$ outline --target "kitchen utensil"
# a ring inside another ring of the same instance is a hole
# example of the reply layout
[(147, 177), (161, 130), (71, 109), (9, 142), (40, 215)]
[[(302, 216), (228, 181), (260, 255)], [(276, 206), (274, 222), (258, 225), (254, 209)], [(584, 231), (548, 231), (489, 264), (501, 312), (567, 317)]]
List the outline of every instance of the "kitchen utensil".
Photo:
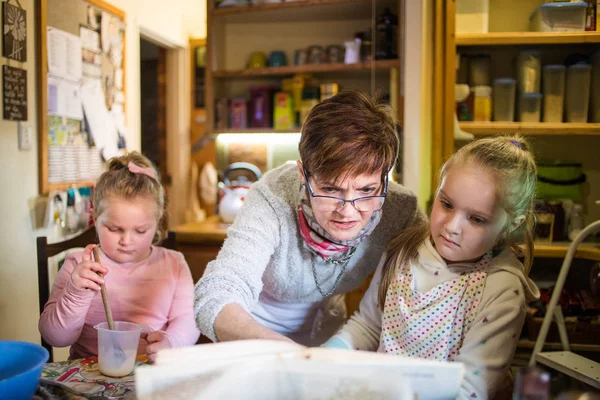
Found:
[[(106, 290), (105, 284), (101, 284), (101, 294), (106, 315), (109, 329), (113, 330), (115, 329), (114, 322), (111, 309), (108, 300), (108, 296)], [(98, 246), (93, 248), (93, 257), (95, 262), (100, 262), (100, 257), (98, 251)], [(103, 275), (99, 274), (101, 277)]]
[(103, 322), (93, 327), (98, 330), (98, 361), (100, 372), (106, 376), (117, 377), (121, 377), (130, 374), (134, 367), (142, 328), (139, 324), (128, 322), (116, 321), (114, 330), (108, 328), (108, 322)]
[[(110, 330), (115, 330), (115, 325), (109, 303), (106, 289), (105, 284), (101, 284), (101, 294), (104, 307), (107, 319), (107, 325)], [(126, 355), (121, 348), (118, 343), (113, 341), (113, 345), (111, 346), (112, 356), (113, 361), (114, 359), (114, 364), (123, 364), (126, 360), (127, 356)], [(100, 258), (98, 250), (98, 246), (93, 248), (93, 257), (95, 262), (100, 262)], [(99, 339), (99, 356), (100, 354), (100, 337)], [(101, 277), (103, 276), (99, 274)]]
[(223, 174), (223, 181), (218, 184), (220, 189), (219, 214), (222, 221), (226, 223), (232, 223), (243, 204), (244, 199), (248, 192), (252, 182), (244, 175), (238, 175), (232, 182), (229, 179), (230, 174), (235, 171), (245, 170), (251, 172), (258, 181), (262, 175), (260, 171), (255, 165), (244, 162), (238, 162), (230, 165)]

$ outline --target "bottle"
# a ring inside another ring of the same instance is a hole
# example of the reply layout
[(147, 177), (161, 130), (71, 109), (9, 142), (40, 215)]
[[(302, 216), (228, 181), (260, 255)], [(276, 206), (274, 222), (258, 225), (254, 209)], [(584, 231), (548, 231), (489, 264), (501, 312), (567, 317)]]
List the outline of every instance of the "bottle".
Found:
[(584, 226), (583, 217), (583, 208), (582, 204), (576, 204), (573, 204), (573, 208), (571, 214), (569, 224), (569, 232), (568, 237), (572, 242), (579, 233), (580, 233)]
[(391, 12), (387, 7), (377, 19), (375, 43), (376, 48), (375, 57), (377, 59), (392, 59), (397, 58), (397, 41), (398, 17)]

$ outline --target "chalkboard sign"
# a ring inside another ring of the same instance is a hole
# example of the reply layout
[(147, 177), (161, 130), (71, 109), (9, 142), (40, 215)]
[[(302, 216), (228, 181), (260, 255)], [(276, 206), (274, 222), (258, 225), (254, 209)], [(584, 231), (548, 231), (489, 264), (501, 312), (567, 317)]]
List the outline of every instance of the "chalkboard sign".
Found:
[(15, 68), (4, 65), (3, 68), (3, 117), (5, 120), (20, 121), (27, 121), (27, 70)]

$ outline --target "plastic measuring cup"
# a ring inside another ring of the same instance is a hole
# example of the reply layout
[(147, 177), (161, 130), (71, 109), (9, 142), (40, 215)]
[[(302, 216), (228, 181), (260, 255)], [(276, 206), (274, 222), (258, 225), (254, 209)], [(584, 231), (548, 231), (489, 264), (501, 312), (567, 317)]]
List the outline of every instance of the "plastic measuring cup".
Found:
[(121, 377), (130, 374), (133, 370), (135, 362), (142, 326), (135, 323), (115, 321), (115, 330), (108, 330), (108, 322), (103, 322), (95, 326), (98, 332), (98, 355), (99, 369), (102, 374), (113, 377)]

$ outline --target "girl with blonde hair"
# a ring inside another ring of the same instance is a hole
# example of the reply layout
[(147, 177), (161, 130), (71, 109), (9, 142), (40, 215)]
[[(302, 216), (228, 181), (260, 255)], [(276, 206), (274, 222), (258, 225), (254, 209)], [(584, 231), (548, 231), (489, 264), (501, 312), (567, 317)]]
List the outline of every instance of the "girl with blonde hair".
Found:
[[(520, 335), (525, 316), (527, 303), (540, 296), (535, 284), (527, 277), (532, 261), (532, 210), (536, 181), (536, 165), (526, 143), (521, 137), (503, 136), (474, 141), (458, 150), (442, 167), (429, 224), (422, 223), (402, 231), (390, 242), (358, 310), (339, 333), (327, 342), (324, 346), (374, 351), (424, 359), (463, 362), (466, 368), (459, 398), (493, 398), (505, 378)], [(520, 244), (525, 245), (525, 264), (519, 262)]]
[(96, 324), (106, 320), (102, 300), (98, 293), (101, 284), (105, 283), (114, 319), (146, 325), (150, 332), (141, 339), (138, 348), (138, 354), (147, 354), (150, 360), (154, 360), (156, 352), (162, 348), (193, 345), (200, 336), (193, 318), (193, 279), (182, 253), (157, 246), (167, 233), (165, 206), (165, 193), (155, 169), (147, 158), (135, 151), (123, 156), (111, 159), (107, 171), (101, 175), (95, 187), (92, 202), (94, 219), (99, 241), (100, 260), (93, 260), (92, 252), (96, 244), (90, 244), (82, 251), (69, 254), (59, 272), (47, 303), (40, 318), (39, 329), (45, 340), (52, 345), (59, 347), (71, 346), (70, 358), (80, 358), (98, 354)]

